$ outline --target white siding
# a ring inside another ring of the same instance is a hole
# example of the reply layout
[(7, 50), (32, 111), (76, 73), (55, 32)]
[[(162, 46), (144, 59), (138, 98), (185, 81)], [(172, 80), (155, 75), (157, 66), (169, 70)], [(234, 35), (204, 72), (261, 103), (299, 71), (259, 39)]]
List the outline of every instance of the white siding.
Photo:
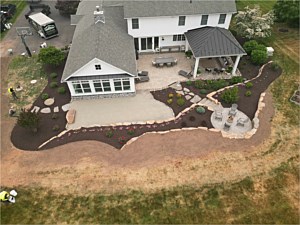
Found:
[[(128, 33), (134, 37), (143, 37), (164, 36), (176, 34), (182, 34), (188, 30), (197, 28), (201, 27), (201, 19), (202, 15), (192, 15), (187, 17), (186, 15), (185, 26), (179, 26), (178, 24), (179, 20), (179, 16), (169, 17), (153, 17), (139, 18), (139, 29), (132, 29), (132, 20), (127, 18), (128, 28)], [(232, 14), (227, 14), (225, 24), (218, 24), (220, 14), (210, 14), (208, 18), (208, 24), (204, 26), (211, 26), (215, 27), (216, 26), (228, 29), (231, 19)]]

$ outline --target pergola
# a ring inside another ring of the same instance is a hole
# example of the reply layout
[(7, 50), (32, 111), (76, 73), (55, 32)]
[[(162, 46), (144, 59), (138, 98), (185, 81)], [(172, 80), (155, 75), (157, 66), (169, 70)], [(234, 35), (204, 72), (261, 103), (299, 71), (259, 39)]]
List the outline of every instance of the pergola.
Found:
[(233, 67), (232, 74), (235, 74), (240, 59), (243, 55), (247, 55), (245, 51), (228, 29), (217, 27), (210, 27), (208, 26), (206, 27), (189, 30), (185, 33), (186, 41), (186, 52), (190, 48), (196, 60), (194, 69), (193, 74), (194, 78), (196, 78), (198, 66), (199, 66), (199, 61), (201, 58), (205, 58), (226, 57), (237, 56)]

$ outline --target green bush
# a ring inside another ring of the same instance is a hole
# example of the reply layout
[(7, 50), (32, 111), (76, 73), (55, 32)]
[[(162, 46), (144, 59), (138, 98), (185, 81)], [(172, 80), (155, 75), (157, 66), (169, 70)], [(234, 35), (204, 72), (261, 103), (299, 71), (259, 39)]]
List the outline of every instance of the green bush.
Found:
[(178, 106), (182, 106), (186, 103), (185, 102), (184, 98), (181, 98), (177, 99), (177, 104)]
[(258, 45), (257, 41), (253, 40), (251, 40), (246, 42), (245, 42), (243, 46), (244, 49), (248, 55), (251, 55), (252, 51), (256, 49)]
[(50, 75), (51, 79), (54, 79), (58, 77), (57, 73), (51, 73)]
[(50, 83), (50, 87), (53, 88), (59, 87), (58, 86), (58, 82), (54, 81)]
[(192, 85), (192, 81), (191, 80), (187, 80), (189, 81), (186, 81), (186, 85), (191, 86)]
[(280, 64), (279, 66), (278, 62), (273, 62), (271, 65), (271, 69), (275, 71), (279, 70), (280, 68)]
[(205, 95), (209, 92), (205, 89), (200, 89), (199, 93), (203, 95)]
[(186, 57), (187, 57), (191, 58), (193, 54), (191, 50), (189, 50), (185, 52)]
[(205, 108), (201, 106), (200, 106), (196, 108), (196, 112), (200, 114), (204, 114), (205, 112)]
[(206, 87), (206, 83), (204, 81), (200, 80), (196, 80), (194, 84), (195, 88), (201, 89)]
[(245, 96), (249, 97), (250, 95), (251, 97), (252, 93), (249, 89), (247, 92), (246, 90)]
[(36, 133), (38, 129), (40, 119), (36, 112), (35, 113), (22, 109), (21, 113), (19, 115), (17, 122), (18, 125), (26, 129), (32, 130), (31, 131)]
[(238, 101), (239, 97), (238, 87), (233, 87), (233, 88), (225, 90), (221, 96), (221, 98), (224, 102), (229, 104), (236, 103)]
[(230, 83), (231, 85), (239, 83), (242, 83), (243, 81), (243, 77), (239, 76), (235, 76), (230, 79)]
[(233, 69), (233, 67), (232, 66), (228, 66), (228, 68), (226, 70), (227, 73), (231, 73)]
[(266, 46), (262, 44), (258, 44), (256, 48), (257, 49), (253, 49), (256, 50), (267, 51)]
[(49, 95), (46, 93), (42, 93), (41, 97), (43, 101), (44, 100), (45, 100), (49, 98)]
[(171, 103), (172, 105), (173, 99), (168, 99), (167, 102), (170, 106)]
[(253, 50), (251, 54), (251, 59), (252, 63), (257, 64), (255, 65), (260, 65), (265, 63), (267, 61), (268, 55), (267, 57), (267, 52), (262, 50)]
[(127, 132), (129, 135), (133, 135), (135, 133), (135, 129), (133, 128), (129, 128)]
[(106, 132), (105, 136), (109, 138), (113, 137), (114, 133), (114, 131), (112, 130), (110, 130)]
[(227, 86), (228, 86), (228, 82), (224, 81), (226, 80), (221, 79), (219, 80), (214, 80), (210, 86), (212, 90), (213, 89), (215, 91)]
[(247, 82), (245, 85), (246, 88), (249, 89), (253, 87), (253, 83), (251, 82)]
[(66, 91), (65, 87), (59, 87), (57, 90), (58, 93), (61, 94), (65, 94), (66, 92)]
[(59, 125), (54, 125), (52, 129), (54, 131), (58, 131), (60, 129)]
[(49, 47), (41, 49), (38, 55), (38, 60), (44, 64), (47, 64), (57, 66), (61, 64), (64, 61), (65, 57), (65, 53), (58, 49), (53, 46), (49, 46)]

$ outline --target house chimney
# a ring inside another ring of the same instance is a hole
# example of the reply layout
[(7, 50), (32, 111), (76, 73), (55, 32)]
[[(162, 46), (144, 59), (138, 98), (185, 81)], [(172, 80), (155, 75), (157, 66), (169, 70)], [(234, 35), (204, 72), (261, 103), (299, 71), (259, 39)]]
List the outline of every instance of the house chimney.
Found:
[(100, 6), (96, 6), (96, 11), (94, 11), (94, 19), (96, 25), (98, 22), (106, 23), (105, 22), (104, 9), (103, 11), (102, 6), (102, 5)]

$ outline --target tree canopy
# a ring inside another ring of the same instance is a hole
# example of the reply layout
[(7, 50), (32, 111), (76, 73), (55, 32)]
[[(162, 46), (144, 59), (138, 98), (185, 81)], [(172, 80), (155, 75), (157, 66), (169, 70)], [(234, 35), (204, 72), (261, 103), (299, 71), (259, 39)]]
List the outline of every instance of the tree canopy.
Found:
[(236, 17), (236, 30), (237, 34), (243, 37), (245, 37), (249, 39), (262, 38), (269, 37), (271, 34), (271, 25), (273, 25), (274, 21), (274, 12), (270, 10), (267, 14), (262, 14), (262, 12), (260, 9), (259, 5), (257, 5), (253, 7), (255, 8), (251, 8), (247, 6), (244, 11), (239, 11)]
[(61, 64), (65, 58), (65, 53), (58, 49), (53, 46), (49, 46), (49, 47), (41, 49), (39, 54), (38, 56), (38, 60), (43, 63), (46, 64), (54, 65), (56, 66)]
[(69, 15), (76, 14), (76, 12), (78, 5), (80, 1), (81, 0), (57, 0), (57, 2), (55, 6), (56, 10), (57, 8), (61, 14), (65, 15)]
[(299, 0), (277, 0), (277, 1), (273, 8), (274, 9), (274, 13), (276, 17), (276, 21), (279, 22), (286, 22), (289, 26), (294, 27), (299, 27)]

